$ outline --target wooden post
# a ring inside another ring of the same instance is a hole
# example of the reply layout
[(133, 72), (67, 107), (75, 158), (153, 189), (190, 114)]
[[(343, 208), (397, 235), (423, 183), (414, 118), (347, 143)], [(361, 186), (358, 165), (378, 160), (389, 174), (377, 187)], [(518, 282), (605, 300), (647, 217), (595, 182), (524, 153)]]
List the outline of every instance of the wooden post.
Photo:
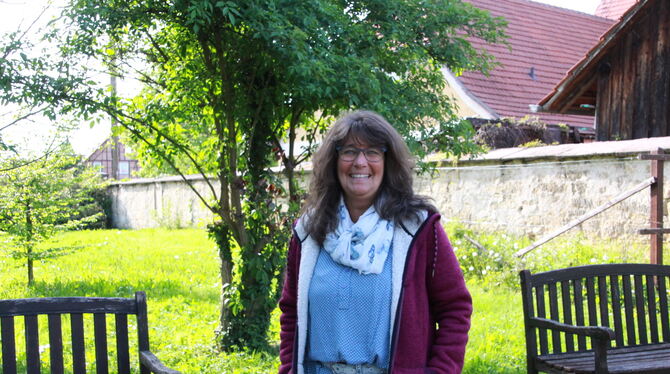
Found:
[[(650, 206), (650, 228), (655, 229), (663, 228), (663, 199), (664, 195), (663, 182), (663, 170), (664, 164), (663, 157), (659, 157), (651, 160), (651, 174), (657, 181), (650, 186), (650, 193), (651, 197)], [(663, 264), (663, 232), (651, 233), (650, 240), (650, 263), (655, 264)], [(660, 148), (649, 153), (652, 157), (663, 154), (663, 150)]]

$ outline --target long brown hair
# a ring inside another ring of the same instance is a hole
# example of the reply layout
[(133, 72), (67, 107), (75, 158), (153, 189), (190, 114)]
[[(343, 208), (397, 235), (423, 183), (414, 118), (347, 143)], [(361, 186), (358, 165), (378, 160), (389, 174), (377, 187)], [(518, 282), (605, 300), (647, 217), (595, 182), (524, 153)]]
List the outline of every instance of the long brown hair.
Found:
[(354, 111), (342, 116), (332, 125), (312, 159), (313, 169), (307, 200), (303, 208), (303, 213), (308, 215), (307, 231), (321, 246), (327, 234), (335, 229), (338, 223), (337, 210), (340, 198), (343, 192), (337, 176), (337, 163), (338, 157), (336, 148), (350, 139), (373, 146), (382, 146), (386, 148), (383, 178), (374, 205), (379, 215), (384, 219), (398, 223), (405, 219), (418, 218), (421, 210), (437, 211), (427, 197), (416, 195), (412, 189), (414, 161), (405, 142), (397, 131), (379, 114), (369, 111)]

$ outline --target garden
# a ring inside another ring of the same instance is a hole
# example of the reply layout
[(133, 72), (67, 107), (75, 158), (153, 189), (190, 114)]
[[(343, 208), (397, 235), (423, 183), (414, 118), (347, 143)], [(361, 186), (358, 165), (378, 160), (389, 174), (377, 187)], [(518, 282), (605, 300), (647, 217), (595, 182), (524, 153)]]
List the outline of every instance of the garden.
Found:
[[(252, 351), (243, 349), (223, 352), (217, 349), (216, 334), (220, 304), (220, 264), (216, 246), (203, 229), (144, 229), (140, 230), (87, 230), (62, 233), (41, 244), (42, 249), (67, 247), (77, 249), (55, 259), (36, 263), (34, 285), (26, 288), (25, 269), (22, 262), (4, 256), (0, 261), (0, 284), (0, 299), (34, 297), (87, 296), (131, 297), (136, 290), (147, 292), (152, 351), (169, 366), (186, 373), (275, 373), (278, 367), (279, 311), (274, 309), (268, 334), (268, 349)], [(579, 233), (568, 234), (535, 250), (519, 261), (512, 254), (530, 242), (529, 238), (518, 238), (499, 233), (478, 234), (458, 224), (448, 224), (447, 229), (473, 297), (474, 309), (464, 373), (525, 373), (525, 354), (521, 300), (518, 291), (518, 270), (524, 267), (536, 271), (594, 263), (633, 262), (647, 262), (646, 246), (631, 240), (607, 241), (588, 238)], [(48, 368), (49, 345), (42, 341), (40, 348), (43, 365)], [(94, 356), (92, 337), (87, 337), (87, 355)], [(23, 360), (19, 349), (17, 361)]]

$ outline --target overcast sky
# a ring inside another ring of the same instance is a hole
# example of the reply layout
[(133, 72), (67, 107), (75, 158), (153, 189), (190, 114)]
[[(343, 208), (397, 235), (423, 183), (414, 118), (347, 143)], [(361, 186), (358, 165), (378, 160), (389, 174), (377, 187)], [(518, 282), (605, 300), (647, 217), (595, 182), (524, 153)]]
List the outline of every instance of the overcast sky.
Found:
[[(20, 28), (25, 28), (50, 4), (63, 4), (64, 0), (0, 0), (0, 34)], [(109, 123), (101, 123), (92, 128), (87, 124), (81, 124), (79, 129), (71, 134), (70, 141), (77, 152), (85, 155), (89, 154), (109, 136)], [(21, 143), (26, 147), (32, 148), (39, 144), (47, 142), (51, 139), (52, 134), (45, 130), (46, 126), (42, 123), (35, 123), (31, 125), (24, 125), (20, 128), (16, 127), (11, 131), (3, 131), (3, 135), (6, 139)], [(571, 9), (586, 13), (593, 14), (600, 0), (535, 0), (539, 2)], [(57, 13), (56, 6), (52, 5), (43, 17), (45, 21)], [(4, 122), (5, 118), (0, 118)], [(120, 85), (125, 84), (121, 81)]]

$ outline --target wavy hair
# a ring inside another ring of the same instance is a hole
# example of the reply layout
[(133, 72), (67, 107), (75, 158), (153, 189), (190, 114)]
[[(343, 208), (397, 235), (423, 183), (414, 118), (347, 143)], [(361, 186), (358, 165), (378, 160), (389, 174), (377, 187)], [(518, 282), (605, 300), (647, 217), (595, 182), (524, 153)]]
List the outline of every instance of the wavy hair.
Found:
[(398, 223), (406, 219), (419, 218), (419, 213), (423, 210), (438, 211), (427, 197), (416, 195), (413, 190), (413, 174), (414, 160), (405, 142), (397, 131), (379, 114), (369, 111), (353, 111), (341, 117), (332, 125), (312, 159), (313, 171), (309, 187), (309, 194), (301, 212), (309, 217), (306, 230), (321, 246), (327, 234), (335, 229), (338, 223), (337, 208), (343, 191), (337, 176), (337, 166), (338, 156), (336, 148), (343, 145), (349, 140), (374, 146), (386, 148), (384, 163), (384, 174), (374, 204), (379, 215), (384, 219)]

